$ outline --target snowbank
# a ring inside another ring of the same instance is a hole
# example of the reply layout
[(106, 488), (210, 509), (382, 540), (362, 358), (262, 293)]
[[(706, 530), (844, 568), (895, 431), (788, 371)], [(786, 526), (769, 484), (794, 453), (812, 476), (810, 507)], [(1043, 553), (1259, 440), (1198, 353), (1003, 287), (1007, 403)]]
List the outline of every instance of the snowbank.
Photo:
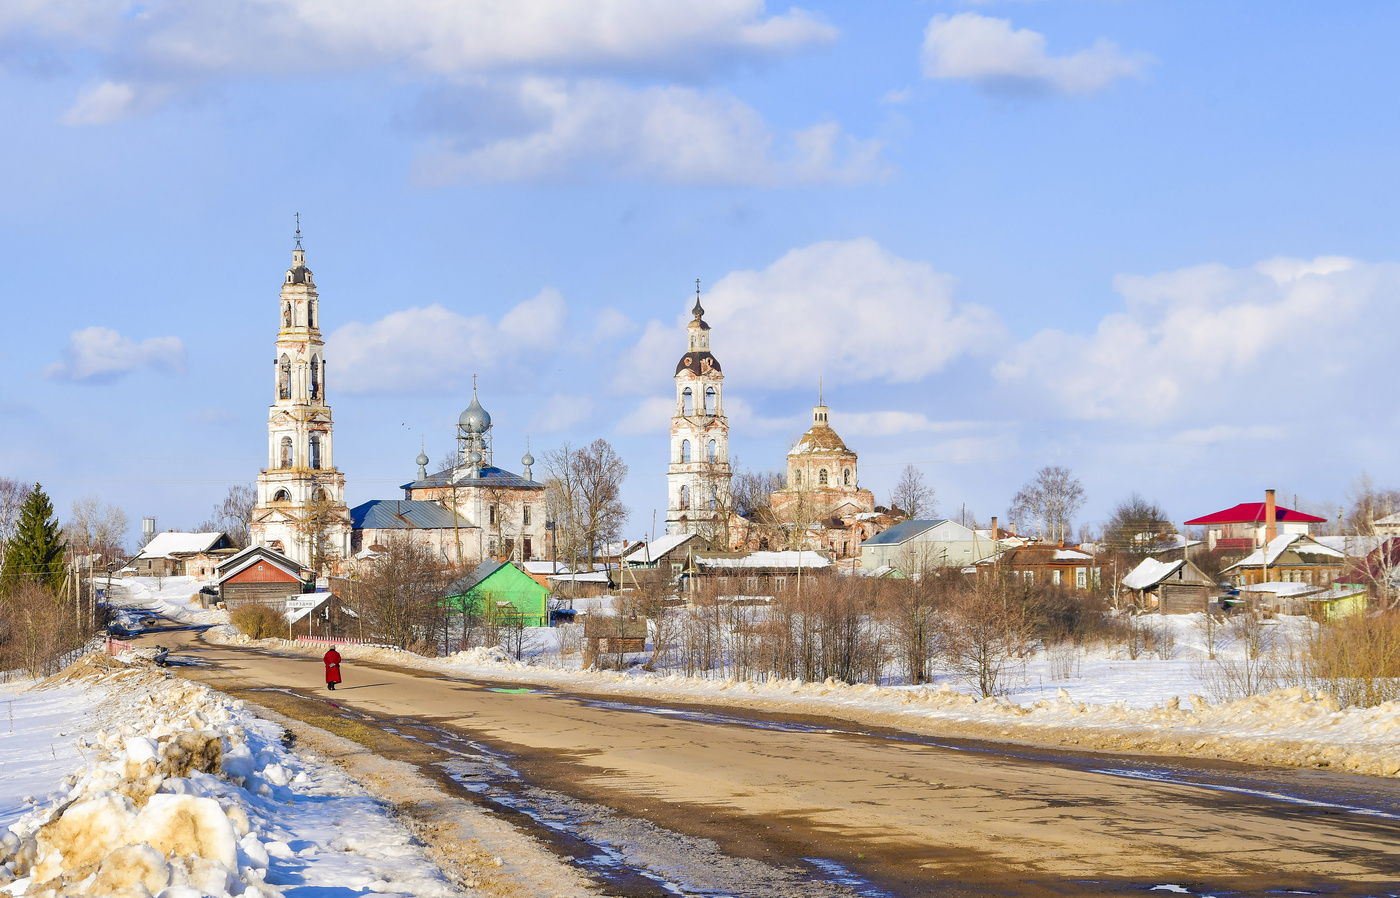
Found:
[(193, 577), (130, 577), (114, 580), (107, 600), (114, 608), (129, 609), (154, 613), (176, 622), (196, 625), (228, 622), (228, 612), (203, 608), (198, 600), (199, 591), (206, 582)]
[(10, 828), (0, 839), (0, 893), (179, 898), (281, 895), (283, 887), (306, 885), (354, 894), (366, 892), (419, 896), (459, 894), (377, 802), (336, 769), (296, 757), (281, 744), (282, 728), (255, 717), (239, 702), (203, 686), (143, 669), (110, 671), (113, 661), (89, 655), (52, 687), (6, 696), (13, 724), (0, 738), (5, 777), (0, 782), (0, 820)]
[[(515, 661), (498, 648), (474, 649), (434, 660), (384, 646), (345, 646), (340, 651), (345, 658), (609, 696), (716, 705), (781, 713), (810, 714), (930, 734), (1013, 740), (1057, 747), (1225, 759), (1278, 766), (1325, 766), (1365, 774), (1389, 776), (1400, 774), (1400, 702), (1367, 709), (1340, 708), (1331, 696), (1290, 688), (1219, 705), (1189, 691), (1200, 682), (1191, 671), (1203, 662), (1192, 660), (1125, 660), (1112, 655), (1084, 662), (1085, 679), (1023, 685), (1011, 698), (982, 699), (957, 691), (949, 682), (925, 686), (850, 686), (829, 680), (824, 683), (777, 681), (758, 683), (647, 673), (635, 668), (624, 672), (551, 668)], [(231, 627), (211, 628), (204, 637), (211, 642), (318, 655), (324, 650), (279, 640), (252, 641)], [(1138, 708), (1124, 698), (1087, 702), (1072, 698), (1080, 681), (1086, 693), (1142, 696), (1141, 684), (1186, 688)], [(1125, 682), (1136, 681), (1140, 688), (1106, 687), (1092, 675), (1112, 668)], [(1157, 618), (1184, 634), (1192, 624), (1191, 616)]]

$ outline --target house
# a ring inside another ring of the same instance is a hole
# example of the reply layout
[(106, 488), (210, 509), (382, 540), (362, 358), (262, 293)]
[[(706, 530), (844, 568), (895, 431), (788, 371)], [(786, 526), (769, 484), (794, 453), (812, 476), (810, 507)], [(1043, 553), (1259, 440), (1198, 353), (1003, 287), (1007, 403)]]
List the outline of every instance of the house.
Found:
[(1339, 584), (1326, 588), (1303, 583), (1270, 581), (1240, 587), (1240, 597), (1259, 610), (1273, 613), (1308, 616), (1317, 621), (1329, 622), (1365, 612), (1368, 604), (1366, 588), (1359, 584)]
[(1168, 562), (1148, 557), (1122, 579), (1123, 586), (1138, 593), (1138, 607), (1172, 614), (1208, 611), (1211, 601), (1219, 592), (1215, 582), (1187, 558)]
[(560, 573), (549, 575), (547, 579), (549, 590), (555, 596), (570, 600), (612, 594), (619, 586), (618, 571), (614, 569), (600, 569), (592, 571), (571, 572), (563, 569)]
[(591, 666), (607, 655), (620, 656), (612, 662), (614, 667), (624, 654), (645, 652), (648, 633), (648, 623), (646, 618), (635, 614), (595, 614), (587, 614), (584, 619), (584, 644), (583, 663), (585, 667)]
[(1320, 587), (1328, 586), (1351, 571), (1352, 567), (1342, 552), (1301, 533), (1287, 533), (1276, 536), (1267, 544), (1221, 571), (1242, 587), (1272, 582), (1297, 583)]
[(1364, 588), (1371, 597), (1384, 605), (1388, 605), (1400, 589), (1400, 538), (1391, 537), (1375, 547), (1343, 576), (1337, 579), (1336, 584), (1350, 586), (1356, 585)]
[(624, 567), (632, 569), (652, 569), (668, 572), (674, 578), (679, 578), (684, 570), (688, 556), (693, 551), (706, 549), (705, 541), (697, 534), (693, 533), (667, 534), (624, 555), (623, 562)]
[(948, 519), (931, 520), (906, 520), (866, 539), (860, 546), (861, 566), (867, 570), (889, 567), (900, 570), (903, 574), (916, 576), (925, 572), (948, 567), (965, 568), (995, 554), (1006, 545), (993, 537), (991, 531), (978, 531)]
[(548, 591), (529, 575), (513, 563), (493, 560), (480, 563), (473, 572), (449, 585), (444, 599), (467, 615), (474, 614), (509, 620), (521, 620), (525, 626), (545, 626), (548, 620), (547, 601)]
[(1400, 511), (1374, 520), (1372, 527), (1377, 535), (1384, 537), (1396, 536), (1400, 536)]
[(1035, 584), (1067, 587), (1082, 591), (1095, 591), (1102, 586), (1102, 570), (1093, 554), (1053, 544), (1030, 543), (1009, 548), (996, 555), (979, 560), (973, 568), (979, 579), (990, 580), (1001, 577), (1021, 580), (1027, 585)]
[(231, 539), (223, 532), (188, 532), (169, 531), (155, 535), (142, 550), (122, 571), (123, 576), (150, 576), (154, 577), (183, 576), (206, 578), (213, 576), (217, 565), (239, 551)]
[(717, 594), (754, 596), (771, 594), (796, 585), (799, 576), (807, 577), (827, 575), (834, 570), (833, 563), (824, 555), (814, 551), (763, 551), (747, 553), (719, 552), (693, 552), (686, 573), (693, 587), (702, 582)]
[(307, 591), (312, 582), (312, 572), (294, 560), (266, 546), (254, 545), (237, 553), (220, 564), (216, 570), (216, 590), (219, 598), (230, 611), (244, 604), (264, 604), (276, 608), (282, 608), (288, 598), (298, 596)]
[(1207, 546), (1210, 551), (1218, 550), (1248, 552), (1265, 545), (1281, 534), (1310, 536), (1313, 525), (1326, 523), (1326, 519), (1276, 505), (1274, 489), (1265, 490), (1265, 501), (1261, 503), (1242, 503), (1227, 509), (1186, 521), (1186, 526), (1199, 526), (1205, 528)]
[(428, 500), (396, 499), (368, 501), (350, 510), (352, 524), (351, 549), (355, 554), (375, 545), (384, 545), (395, 535), (408, 536), (427, 545), (443, 564), (456, 564), (460, 559), (480, 557), (480, 546), (483, 536), (481, 529), (443, 505)]

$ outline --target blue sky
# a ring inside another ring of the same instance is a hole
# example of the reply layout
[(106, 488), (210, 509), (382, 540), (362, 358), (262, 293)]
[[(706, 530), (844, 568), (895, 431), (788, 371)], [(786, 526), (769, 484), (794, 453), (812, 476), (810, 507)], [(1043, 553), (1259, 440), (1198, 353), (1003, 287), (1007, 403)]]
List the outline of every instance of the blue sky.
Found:
[(663, 499), (671, 378), (697, 276), (728, 382), (732, 453), (748, 468), (779, 468), (824, 379), (834, 427), (861, 455), (861, 480), (883, 500), (904, 463), (920, 465), (946, 513), (1003, 514), (1013, 492), (1043, 463), (1071, 466), (1089, 493), (1081, 521), (1094, 524), (1133, 489), (1161, 502), (1176, 521), (1255, 498), (1268, 486), (1332, 514), (1362, 470), (1391, 485), (1399, 433), (1384, 390), (1400, 295), (1395, 249), (1397, 68), (1390, 45), (1400, 10), (1390, 3), (1005, 2), (807, 3), (792, 8), (747, 0), (493, 0), (430, 2), (23, 0), (0, 9), (0, 292), (7, 326), (0, 347), (0, 474), (44, 482), (60, 508), (93, 493), (170, 528), (196, 524), (232, 483), (252, 480), (264, 458), (278, 294), (297, 210), (322, 296), (338, 462), (352, 503), (397, 495), (423, 439), (434, 459), (446, 449), (475, 372), (495, 422), (498, 461), (515, 469), (528, 433), (534, 452), (605, 436), (629, 461), (630, 535), (644, 534)]

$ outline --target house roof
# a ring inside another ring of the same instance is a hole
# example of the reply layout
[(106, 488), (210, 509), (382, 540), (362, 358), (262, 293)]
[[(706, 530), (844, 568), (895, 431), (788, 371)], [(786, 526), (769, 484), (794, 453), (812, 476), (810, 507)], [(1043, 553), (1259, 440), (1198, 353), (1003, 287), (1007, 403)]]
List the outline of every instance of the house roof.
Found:
[[(1198, 525), (1240, 523), (1265, 523), (1266, 502), (1254, 502), (1242, 503), (1230, 508), (1190, 520), (1185, 521), (1185, 525)], [(1300, 523), (1325, 523), (1327, 519), (1280, 506), (1275, 506), (1275, 522)]]
[(220, 584), (261, 560), (275, 565), (298, 580), (302, 579), (305, 568), (294, 560), (266, 546), (260, 545), (252, 545), (227, 559), (216, 567), (217, 578), (216, 582)]
[(789, 452), (788, 456), (819, 453), (833, 453), (854, 455), (835, 431), (828, 425), (824, 423), (817, 423), (812, 426)]
[(222, 532), (180, 532), (171, 531), (156, 534), (136, 558), (167, 558), (177, 554), (193, 554), (208, 551), (226, 535)]
[(631, 565), (640, 565), (654, 561), (672, 551), (690, 540), (697, 538), (697, 534), (669, 534), (654, 540), (650, 543), (630, 553), (623, 558), (624, 563)]
[(1280, 597), (1319, 594), (1325, 591), (1322, 587), (1309, 584), (1275, 581), (1262, 583), (1243, 585), (1238, 588), (1242, 592), (1270, 593)]
[(479, 585), (507, 564), (493, 559), (482, 562), (470, 573), (449, 585), (446, 595), (463, 595)]
[(446, 508), (434, 502), (423, 500), (370, 500), (350, 510), (353, 528), (357, 530), (368, 529), (451, 529), (455, 527), (468, 528), (473, 526), (470, 522)]
[(433, 474), (426, 479), (401, 485), (405, 489), (450, 488), (453, 484), (451, 477), (453, 471), (462, 471), (456, 481), (456, 486), (460, 489), (488, 487), (544, 489), (543, 484), (525, 478), (519, 475), (494, 466), (482, 466), (478, 478), (465, 478), (465, 465), (458, 468)]
[(937, 520), (906, 520), (870, 537), (862, 542), (861, 546), (888, 545), (899, 545), (945, 522), (946, 518)]
[(1238, 568), (1257, 567), (1276, 564), (1281, 556), (1287, 551), (1292, 551), (1299, 555), (1345, 558), (1345, 554), (1310, 537), (1296, 534), (1281, 534), (1264, 546), (1224, 570), (1229, 571)]
[(1179, 560), (1172, 562), (1165, 562), (1150, 558), (1146, 558), (1122, 579), (1123, 585), (1130, 589), (1141, 590), (1151, 588), (1178, 570), (1185, 564), (1185, 560)]
[(826, 556), (814, 551), (804, 550), (800, 551), (759, 551), (736, 556), (721, 555), (717, 556), (700, 555), (695, 558), (695, 563), (699, 568), (730, 569), (753, 569), (796, 570), (799, 566), (806, 569), (816, 569), (829, 567), (831, 563)]

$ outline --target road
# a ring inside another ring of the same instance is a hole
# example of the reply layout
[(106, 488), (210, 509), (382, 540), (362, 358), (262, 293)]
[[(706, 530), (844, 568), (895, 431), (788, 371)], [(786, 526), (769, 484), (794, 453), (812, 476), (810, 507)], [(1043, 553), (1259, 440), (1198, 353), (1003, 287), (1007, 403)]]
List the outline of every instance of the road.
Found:
[[(600, 844), (626, 845), (619, 868), (648, 869), (700, 891), (769, 894), (733, 880), (810, 876), (830, 887), (869, 895), (1118, 894), (1164, 884), (1248, 894), (1284, 889), (1363, 895), (1395, 895), (1400, 878), (1400, 813), (1363, 814), (1247, 794), (1096, 772), (1115, 765), (1107, 760), (1046, 751), (1017, 755), (987, 744), (950, 748), (855, 731), (838, 722), (788, 717), (773, 724), (679, 706), (625, 705), (577, 694), (533, 690), (347, 661), (345, 685), (333, 694), (326, 692), (317, 660), (205, 645), (189, 632), (158, 636), (192, 664), (180, 672), (295, 716), (328, 713), (377, 730), (407, 757), (535, 828), (565, 856), (585, 857)], [(1345, 791), (1374, 798), (1373, 808), (1400, 810), (1400, 790), (1394, 782), (1327, 775)], [(1259, 772), (1217, 764), (1205, 771), (1213, 780), (1258, 788)], [(673, 895), (646, 880), (618, 876), (610, 893)], [(1288, 773), (1269, 772), (1267, 780), (1288, 789)]]

